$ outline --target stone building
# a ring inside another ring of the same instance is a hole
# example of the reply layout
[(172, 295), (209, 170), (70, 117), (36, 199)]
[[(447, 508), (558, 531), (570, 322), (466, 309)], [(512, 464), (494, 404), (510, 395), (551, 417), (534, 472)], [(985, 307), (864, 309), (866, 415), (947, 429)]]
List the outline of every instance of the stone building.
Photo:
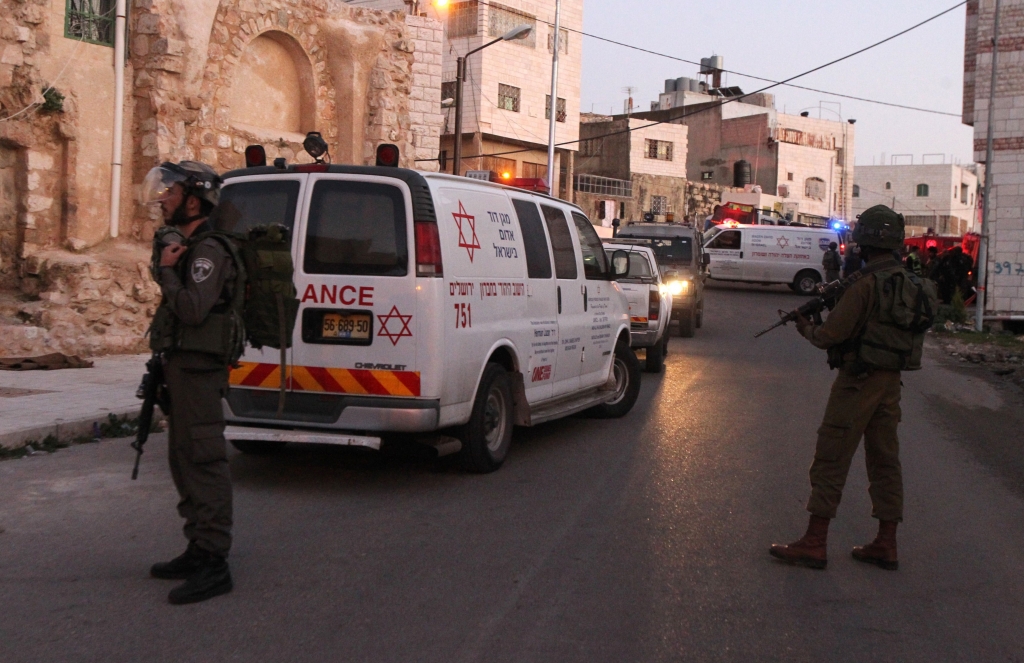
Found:
[(613, 219), (618, 218), (624, 222), (642, 220), (645, 213), (652, 213), (657, 221), (682, 220), (687, 211), (686, 192), (687, 126), (667, 124), (644, 128), (647, 122), (621, 117), (588, 116), (580, 126), (580, 149), (576, 164), (573, 186), (574, 199), (596, 224), (610, 226)]
[[(778, 198), (776, 211), (809, 223), (820, 223), (832, 217), (851, 219), (855, 134), (853, 123), (786, 114), (776, 111), (773, 95), (751, 94), (740, 101), (714, 98), (706, 94), (688, 94), (685, 100), (692, 103), (681, 107), (634, 114), (635, 119), (682, 124), (689, 127), (689, 147), (687, 159), (687, 179), (726, 188), (757, 184), (765, 195)], [(749, 181), (737, 181), (737, 165), (741, 170), (749, 173)]]
[[(998, 65), (994, 109), (994, 149), (992, 163), (986, 163), (986, 176), (991, 178), (991, 212), (989, 216), (986, 315), (996, 321), (1023, 320), (1024, 316), (1024, 0), (1002, 0), (1001, 11)], [(990, 84), (992, 75), (994, 0), (970, 0), (967, 4), (963, 122), (974, 127), (974, 160), (983, 163), (986, 157)]]
[[(263, 143), (269, 156), (308, 161), (300, 146), (306, 131), (321, 131), (335, 163), (367, 163), (382, 141), (399, 145), (404, 165), (435, 170), (443, 118), (440, 112), (442, 25), (429, 18), (350, 5), (340, 0), (130, 0), (124, 100), (114, 100), (113, 48), (113, 0), (3, 0), (0, 15), (0, 258), (0, 355), (56, 351), (94, 353), (138, 349), (157, 293), (144, 267), (157, 217), (134, 203), (140, 181), (151, 167), (165, 160), (200, 159), (221, 170), (242, 167), (245, 144)], [(124, 103), (120, 238), (110, 241), (114, 103)]]
[(874, 205), (883, 204), (889, 206), (905, 216), (908, 234), (921, 235), (931, 230), (942, 235), (962, 235), (968, 232), (977, 232), (979, 225), (980, 182), (975, 167), (968, 168), (953, 164), (920, 164), (916, 165), (898, 165), (858, 166), (853, 187), (853, 213), (855, 217)]

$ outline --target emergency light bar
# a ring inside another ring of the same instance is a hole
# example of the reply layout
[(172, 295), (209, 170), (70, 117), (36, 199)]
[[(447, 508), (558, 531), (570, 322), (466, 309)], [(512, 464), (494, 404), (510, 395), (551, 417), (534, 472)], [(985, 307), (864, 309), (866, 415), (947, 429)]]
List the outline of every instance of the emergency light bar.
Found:
[(246, 167), (251, 168), (262, 167), (266, 166), (266, 153), (264, 147), (261, 145), (249, 145), (245, 150), (244, 154)]

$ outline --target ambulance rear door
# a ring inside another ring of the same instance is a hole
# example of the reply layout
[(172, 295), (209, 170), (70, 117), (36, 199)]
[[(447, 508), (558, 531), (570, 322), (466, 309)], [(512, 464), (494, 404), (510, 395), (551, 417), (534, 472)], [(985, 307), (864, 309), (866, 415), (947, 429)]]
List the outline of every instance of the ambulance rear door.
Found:
[(414, 399), (424, 396), (422, 368), (418, 363), (417, 344), (423, 342), (421, 317), (417, 312), (417, 279), (411, 256), (415, 250), (412, 201), (408, 184), (396, 178), (369, 175), (324, 173), (311, 175), (305, 191), (295, 279), (300, 305), (293, 356), (292, 385), (295, 392), (375, 398)]
[[(294, 260), (300, 244), (297, 231), (301, 214), (303, 197), (308, 176), (304, 174), (280, 174), (269, 178), (265, 176), (246, 176), (229, 178), (221, 191), (221, 199), (212, 221), (217, 230), (242, 234), (255, 227), (274, 224), (284, 225), (292, 231), (292, 255)], [(281, 374), (279, 350), (268, 348), (256, 349), (248, 345), (237, 367), (230, 372), (231, 391), (228, 400), (235, 414), (257, 418), (267, 418), (277, 412)], [(286, 363), (291, 366), (299, 333), (297, 328), (293, 334), (292, 347), (286, 351)]]

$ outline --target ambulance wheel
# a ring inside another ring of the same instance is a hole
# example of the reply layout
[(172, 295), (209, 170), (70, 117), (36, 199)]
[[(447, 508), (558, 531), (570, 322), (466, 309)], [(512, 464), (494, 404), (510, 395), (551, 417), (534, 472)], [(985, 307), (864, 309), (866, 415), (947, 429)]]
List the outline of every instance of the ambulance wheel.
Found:
[(615, 386), (614, 395), (606, 402), (589, 410), (588, 413), (595, 418), (620, 418), (624, 416), (631, 410), (638, 398), (640, 389), (641, 375), (640, 363), (632, 349), (626, 344), (620, 341), (616, 344), (613, 367)]
[(661, 341), (660, 340), (653, 346), (647, 348), (644, 370), (648, 373), (661, 373), (664, 367), (665, 351), (668, 339), (668, 334), (666, 333)]
[(692, 338), (695, 334), (696, 321), (695, 320), (696, 316), (694, 310), (692, 310), (682, 312), (679, 321), (679, 336), (686, 338)]
[(503, 367), (494, 363), (489, 363), (484, 371), (469, 422), (461, 429), (459, 436), (462, 442), (461, 461), (466, 470), (477, 473), (487, 473), (495, 471), (501, 467), (510, 447), (514, 423), (514, 409), (510, 378)]
[(792, 286), (795, 291), (802, 295), (809, 296), (815, 294), (817, 285), (821, 279), (818, 273), (810, 270), (806, 270), (797, 274)]
[(279, 442), (252, 440), (231, 440), (231, 444), (239, 451), (245, 454), (252, 455), (267, 455), (279, 452), (286, 446), (286, 442)]

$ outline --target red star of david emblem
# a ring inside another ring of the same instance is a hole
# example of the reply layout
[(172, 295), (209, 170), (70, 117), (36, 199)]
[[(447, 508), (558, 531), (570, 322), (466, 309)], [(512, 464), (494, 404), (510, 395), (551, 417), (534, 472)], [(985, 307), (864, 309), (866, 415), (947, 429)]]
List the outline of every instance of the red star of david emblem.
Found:
[[(413, 315), (403, 315), (398, 311), (397, 306), (393, 306), (390, 312), (384, 316), (378, 316), (381, 327), (377, 336), (386, 337), (396, 346), (401, 339), (405, 337), (412, 337), (413, 335), (409, 327)], [(388, 325), (394, 321), (395, 327), (401, 324), (401, 329), (397, 331), (390, 330)]]
[(778, 245), (783, 249), (787, 248), (789, 244), (789, 242), (788, 238), (784, 237), (779, 237), (777, 240)]
[[(459, 242), (458, 247), (467, 249), (471, 263), (473, 262), (475, 250), (482, 249), (475, 231), (475, 217), (467, 213), (463, 205), (460, 200), (459, 205), (459, 213), (452, 213), (459, 230)], [(464, 224), (468, 226), (471, 236), (471, 240), (467, 240), (465, 227)]]

